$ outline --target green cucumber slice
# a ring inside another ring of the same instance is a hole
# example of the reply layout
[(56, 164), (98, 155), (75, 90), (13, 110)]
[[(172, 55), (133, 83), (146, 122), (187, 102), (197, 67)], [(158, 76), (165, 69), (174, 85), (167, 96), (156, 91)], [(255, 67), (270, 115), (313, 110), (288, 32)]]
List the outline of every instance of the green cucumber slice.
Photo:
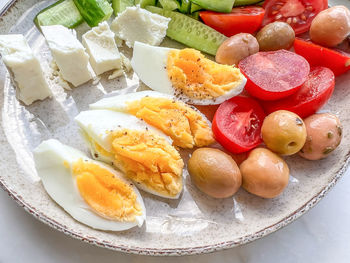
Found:
[(201, 6), (205, 9), (214, 11), (219, 12), (230, 13), (233, 7), (235, 0), (191, 0), (192, 2)]
[(180, 7), (180, 3), (175, 0), (159, 0), (160, 5), (164, 8), (163, 9), (172, 11), (173, 10), (179, 9)]
[(135, 3), (134, 0), (112, 0), (112, 7), (114, 11), (114, 13), (117, 17), (118, 13), (119, 13), (123, 12), (126, 8), (130, 6), (134, 6)]
[(143, 8), (147, 6), (155, 6), (156, 4), (156, 0), (135, 0), (135, 5), (139, 4), (141, 8)]
[(107, 0), (73, 0), (80, 13), (84, 19), (90, 27), (94, 27), (98, 25), (99, 23), (103, 21), (108, 20), (113, 12), (113, 10), (111, 6)]
[(179, 10), (182, 13), (186, 14), (190, 13), (191, 4), (190, 0), (182, 0), (181, 3)]
[(60, 0), (44, 9), (39, 12), (35, 17), (34, 22), (40, 30), (40, 26), (55, 25), (62, 25), (69, 28), (73, 28), (82, 23), (84, 20), (79, 11), (72, 0)]
[(256, 4), (262, 1), (263, 0), (235, 0), (234, 5), (235, 6), (239, 6), (252, 5)]
[(191, 5), (191, 7), (190, 12), (192, 13), (205, 9), (199, 5), (196, 4), (192, 2)]
[(170, 18), (172, 19), (169, 23), (167, 31), (167, 36), (173, 39), (190, 47), (194, 48), (212, 55), (215, 55), (218, 48), (226, 38), (224, 35), (209, 27), (202, 23), (183, 14), (176, 12), (166, 10), (152, 6), (149, 6), (145, 8), (151, 12)]

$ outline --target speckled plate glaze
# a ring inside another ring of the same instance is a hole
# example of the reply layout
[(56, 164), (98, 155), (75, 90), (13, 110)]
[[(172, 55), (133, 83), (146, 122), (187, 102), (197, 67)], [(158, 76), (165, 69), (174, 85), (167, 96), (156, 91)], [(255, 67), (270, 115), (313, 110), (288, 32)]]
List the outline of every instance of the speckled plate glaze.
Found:
[[(55, 138), (74, 147), (86, 150), (73, 119), (79, 111), (87, 109), (89, 103), (108, 95), (135, 91), (140, 85), (136, 76), (131, 74), (118, 80), (108, 81), (104, 75), (98, 84), (89, 83), (70, 91), (64, 91), (52, 79), (51, 83), (54, 93), (53, 99), (35, 103), (26, 108), (15, 99), (15, 93), (4, 65), (0, 63), (0, 87), (4, 88), (0, 95), (1, 115), (0, 143), (1, 141), (0, 184), (13, 199), (31, 214), (48, 225), (73, 237), (92, 244), (122, 252), (149, 255), (184, 255), (206, 253), (234, 247), (260, 238), (285, 226), (303, 214), (320, 201), (344, 173), (349, 162), (350, 128), (350, 97), (349, 86), (350, 74), (338, 78), (334, 95), (325, 110), (338, 114), (344, 126), (345, 135), (341, 146), (326, 160), (311, 163), (296, 156), (287, 159), (291, 169), (291, 179), (287, 189), (281, 196), (272, 200), (261, 199), (241, 190), (232, 198), (221, 200), (214, 200), (200, 193), (192, 184), (188, 176), (185, 180), (185, 189), (179, 200), (169, 201), (142, 192), (147, 210), (147, 223), (141, 228), (136, 228), (122, 232), (105, 232), (92, 229), (75, 221), (48, 196), (35, 172), (31, 152), (43, 139)], [(25, 35), (30, 45), (39, 57), (46, 71), (49, 72), (50, 53), (43, 39), (31, 21), (36, 13), (53, 1), (17, 0), (0, 18), (0, 34), (9, 33), (21, 33)], [(78, 30), (80, 34), (86, 30), (87, 26), (81, 25)], [(130, 56), (130, 49), (122, 51)], [(171, 41), (166, 45), (175, 45)], [(182, 153), (186, 158), (189, 153)]]

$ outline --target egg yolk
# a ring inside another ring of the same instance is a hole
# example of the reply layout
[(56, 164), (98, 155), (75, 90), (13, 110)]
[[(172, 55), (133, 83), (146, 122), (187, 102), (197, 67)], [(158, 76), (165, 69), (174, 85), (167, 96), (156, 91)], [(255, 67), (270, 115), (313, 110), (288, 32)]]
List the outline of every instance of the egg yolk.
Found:
[(112, 146), (115, 157), (114, 165), (118, 168), (125, 172), (126, 176), (139, 184), (144, 185), (156, 192), (166, 196), (175, 197), (182, 189), (182, 172), (184, 164), (177, 150), (163, 138), (149, 131), (140, 131), (124, 129), (125, 130), (114, 131), (112, 135)]
[(137, 196), (132, 187), (118, 178), (111, 172), (95, 163), (87, 162), (80, 159), (72, 165), (73, 176), (75, 175), (77, 186), (81, 195), (85, 201), (96, 213), (105, 218), (112, 220), (130, 222), (135, 221), (135, 217), (142, 214), (142, 210), (140, 205), (137, 201)]
[(184, 148), (192, 148), (196, 146), (200, 147), (212, 144), (214, 140), (212, 131), (206, 120), (197, 112), (187, 105), (165, 98), (144, 97), (140, 100), (138, 100), (127, 103), (129, 113), (137, 117), (142, 119), (149, 124), (159, 129), (172, 138), (174, 145)]
[(170, 50), (167, 60), (167, 72), (173, 86), (176, 90), (176, 94), (181, 96), (183, 94), (194, 99), (210, 99), (214, 100), (218, 97), (237, 87), (240, 84), (243, 77), (239, 69), (228, 65), (222, 65), (203, 57), (205, 56), (198, 51), (193, 49), (185, 49), (181, 50)]

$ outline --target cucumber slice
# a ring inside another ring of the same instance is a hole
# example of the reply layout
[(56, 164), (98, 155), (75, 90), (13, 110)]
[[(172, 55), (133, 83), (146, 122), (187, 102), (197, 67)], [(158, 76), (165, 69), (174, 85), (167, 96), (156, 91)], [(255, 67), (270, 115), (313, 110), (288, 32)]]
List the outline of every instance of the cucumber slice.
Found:
[(204, 8), (194, 3), (191, 3), (191, 7), (190, 12), (193, 13), (204, 9)]
[(73, 0), (80, 13), (89, 26), (92, 27), (96, 26), (101, 22), (109, 19), (111, 15), (113, 12), (113, 10), (111, 6), (108, 2), (107, 0)]
[(175, 0), (159, 0), (160, 5), (164, 8), (163, 9), (172, 11), (173, 10), (179, 9), (180, 7), (180, 3)]
[(130, 6), (134, 6), (135, 3), (134, 0), (112, 0), (112, 5), (114, 12), (114, 13), (117, 17), (118, 13), (119, 13), (123, 12), (126, 8)]
[(73, 28), (82, 23), (84, 20), (79, 11), (72, 0), (60, 0), (44, 9), (39, 12), (35, 17), (34, 22), (40, 30), (40, 26), (55, 25), (62, 25), (69, 28)]
[(262, 1), (263, 0), (235, 0), (234, 5), (235, 6), (239, 6), (252, 5), (256, 4)]
[(179, 10), (182, 13), (186, 14), (190, 13), (191, 4), (190, 0), (182, 0), (181, 3)]
[(192, 2), (201, 6), (205, 9), (214, 11), (219, 12), (230, 13), (233, 7), (235, 0), (191, 0)]
[(139, 4), (141, 8), (143, 8), (147, 6), (155, 6), (156, 4), (156, 0), (135, 0), (135, 5)]
[(145, 8), (151, 12), (170, 18), (172, 19), (169, 23), (167, 31), (167, 36), (173, 39), (190, 47), (194, 48), (212, 55), (215, 55), (218, 48), (226, 38), (225, 36), (213, 29), (200, 22), (185, 15), (180, 13), (166, 10), (152, 6), (149, 6)]

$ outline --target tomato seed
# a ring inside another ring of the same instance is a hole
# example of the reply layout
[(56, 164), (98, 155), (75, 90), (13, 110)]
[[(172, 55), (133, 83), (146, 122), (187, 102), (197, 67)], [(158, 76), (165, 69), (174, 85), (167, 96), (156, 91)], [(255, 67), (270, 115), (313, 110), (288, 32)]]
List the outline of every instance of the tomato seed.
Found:
[(278, 13), (278, 11), (276, 10), (274, 11), (272, 11), (272, 15), (274, 15)]
[(282, 15), (280, 14), (275, 17), (277, 20), (282, 18)]
[(285, 21), (289, 24), (291, 24), (292, 20), (290, 17)]
[(311, 11), (313, 10), (313, 7), (312, 6), (308, 6), (307, 5), (306, 10)]
[(294, 17), (293, 19), (293, 23), (297, 23), (298, 21), (297, 17)]
[(303, 21), (306, 21), (306, 16), (303, 14), (300, 16)]

